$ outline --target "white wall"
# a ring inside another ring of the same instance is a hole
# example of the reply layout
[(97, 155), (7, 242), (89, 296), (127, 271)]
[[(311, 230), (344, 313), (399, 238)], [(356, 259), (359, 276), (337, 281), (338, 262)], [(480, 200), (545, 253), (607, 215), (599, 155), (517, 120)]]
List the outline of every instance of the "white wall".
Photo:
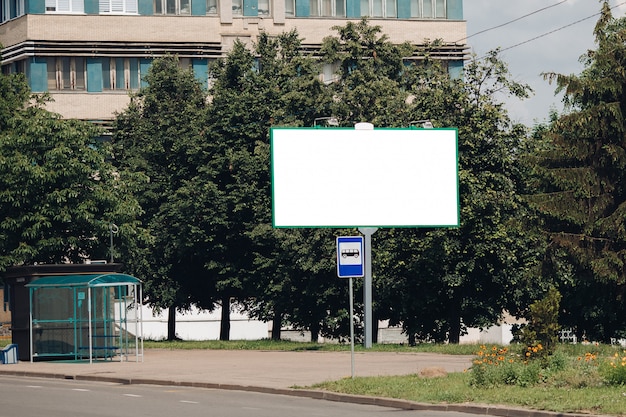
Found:
[[(219, 308), (212, 312), (202, 311), (195, 308), (186, 313), (177, 313), (176, 320), (176, 335), (183, 340), (219, 340), (221, 311)], [(230, 314), (231, 323), (230, 334), (230, 340), (255, 340), (268, 338), (268, 324), (257, 320), (252, 320), (239, 312), (235, 311)], [(142, 311), (143, 317), (143, 331), (144, 339), (155, 340), (162, 340), (167, 338), (167, 330), (168, 314), (167, 310), (163, 311), (158, 315), (153, 313), (150, 308), (144, 306)]]
[[(221, 311), (219, 307), (212, 312), (202, 311), (195, 308), (186, 313), (177, 313), (176, 333), (178, 337), (184, 340), (219, 340)], [(271, 323), (250, 319), (244, 314), (236, 310), (230, 313), (231, 322), (230, 335), (230, 340), (257, 340), (269, 338), (271, 334)], [(501, 345), (508, 345), (513, 337), (511, 330), (513, 325), (505, 324), (491, 327), (482, 331), (476, 328), (468, 328), (468, 334), (460, 337), (460, 343), (491, 343)], [(143, 335), (146, 340), (163, 340), (167, 338), (167, 310), (155, 315), (150, 308), (144, 305), (142, 309), (143, 321)], [(378, 335), (378, 343), (407, 343), (408, 341), (401, 328), (388, 326), (388, 321), (380, 321)], [(310, 333), (294, 330), (284, 329), (281, 333), (281, 338), (285, 340), (304, 341), (310, 341)], [(318, 343), (333, 343), (333, 340), (320, 337)]]

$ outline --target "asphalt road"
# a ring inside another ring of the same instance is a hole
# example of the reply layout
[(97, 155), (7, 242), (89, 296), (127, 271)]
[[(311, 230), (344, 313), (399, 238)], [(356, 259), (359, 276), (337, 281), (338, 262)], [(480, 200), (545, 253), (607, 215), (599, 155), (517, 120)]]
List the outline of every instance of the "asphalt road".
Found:
[(175, 416), (194, 417), (369, 417), (377, 416), (412, 417), (467, 417), (471, 414), (453, 412), (397, 410), (393, 408), (337, 402), (291, 396), (237, 391), (198, 388), (143, 385), (130, 385), (100, 382), (0, 376), (0, 417), (96, 417), (129, 416), (171, 417)]

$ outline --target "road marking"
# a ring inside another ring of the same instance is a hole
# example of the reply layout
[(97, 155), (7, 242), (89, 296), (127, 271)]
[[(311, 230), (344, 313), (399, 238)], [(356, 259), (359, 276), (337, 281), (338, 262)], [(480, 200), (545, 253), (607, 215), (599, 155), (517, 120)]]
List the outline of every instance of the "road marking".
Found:
[(33, 385), (29, 385), (26, 387), (31, 388), (42, 388), (42, 386)]
[(71, 390), (74, 390), (72, 391), (84, 392), (88, 392), (91, 390), (87, 389), (82, 389), (76, 388)]
[(181, 403), (195, 404), (199, 404), (199, 402), (195, 401), (184, 400), (180, 400)]
[(125, 396), (130, 397), (141, 398), (142, 396), (143, 395), (129, 394), (122, 394)]

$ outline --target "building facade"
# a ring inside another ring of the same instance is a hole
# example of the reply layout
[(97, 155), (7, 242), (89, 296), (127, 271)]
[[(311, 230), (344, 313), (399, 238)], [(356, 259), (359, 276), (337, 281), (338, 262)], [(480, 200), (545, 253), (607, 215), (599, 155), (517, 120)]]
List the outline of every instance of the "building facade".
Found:
[[(466, 27), (462, 11), (462, 0), (0, 0), (0, 26), (1, 64), (3, 73), (20, 72), (25, 74), (33, 92), (48, 92), (54, 100), (47, 108), (65, 117), (106, 123), (114, 118), (114, 113), (123, 109), (128, 103), (128, 92), (139, 88), (152, 60), (167, 53), (176, 54), (183, 65), (192, 67), (197, 77), (207, 83), (209, 61), (225, 56), (237, 39), (253, 43), (261, 31), (273, 36), (295, 29), (303, 40), (303, 48), (312, 51), (318, 49), (326, 36), (337, 34), (331, 27), (369, 17), (371, 24), (379, 25), (392, 42), (401, 43), (407, 41), (417, 46), (440, 38), (444, 43), (434, 54), (446, 62), (452, 74), (460, 73), (466, 48)], [(418, 55), (408, 59), (421, 59)]]

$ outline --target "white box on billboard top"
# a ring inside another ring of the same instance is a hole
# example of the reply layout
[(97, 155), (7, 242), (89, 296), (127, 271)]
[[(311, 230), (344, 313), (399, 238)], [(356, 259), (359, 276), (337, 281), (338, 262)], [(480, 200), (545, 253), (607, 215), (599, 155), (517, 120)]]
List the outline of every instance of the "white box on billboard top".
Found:
[(318, 228), (387, 227), (457, 227), (459, 223), (458, 152), (457, 130), (453, 128), (435, 129), (403, 129), (381, 128), (370, 130), (360, 130), (349, 128), (271, 128), (271, 149), (272, 218), (274, 228), (313, 227)]

